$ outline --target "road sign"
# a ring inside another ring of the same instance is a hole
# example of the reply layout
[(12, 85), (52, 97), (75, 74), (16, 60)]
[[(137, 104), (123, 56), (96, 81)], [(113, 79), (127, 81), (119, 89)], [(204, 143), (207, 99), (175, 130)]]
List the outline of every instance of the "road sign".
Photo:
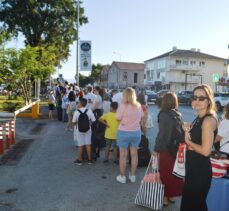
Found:
[(214, 73), (213, 76), (213, 82), (216, 83), (219, 81), (219, 74), (218, 73)]
[(81, 39), (80, 44), (80, 71), (91, 71), (92, 67), (91, 60), (91, 41), (82, 41)]

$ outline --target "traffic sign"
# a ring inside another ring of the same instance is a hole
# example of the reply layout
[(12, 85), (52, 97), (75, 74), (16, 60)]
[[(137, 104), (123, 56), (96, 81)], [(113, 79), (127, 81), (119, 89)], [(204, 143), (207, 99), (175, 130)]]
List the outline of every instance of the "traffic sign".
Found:
[(219, 81), (219, 74), (217, 73), (213, 73), (213, 82), (216, 83)]

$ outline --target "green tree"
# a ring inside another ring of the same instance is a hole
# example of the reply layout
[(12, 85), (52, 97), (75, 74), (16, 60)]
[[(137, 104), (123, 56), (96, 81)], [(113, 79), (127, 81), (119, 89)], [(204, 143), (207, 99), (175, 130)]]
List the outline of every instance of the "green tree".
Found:
[(79, 74), (80, 87), (84, 87), (88, 84), (92, 84), (92, 83), (91, 79), (87, 76), (85, 76), (81, 74)]
[(100, 84), (100, 75), (101, 71), (104, 66), (105, 65), (99, 64), (94, 64), (92, 65), (92, 69), (91, 73), (89, 77), (93, 84), (94, 83)]
[[(55, 47), (56, 59), (55, 65), (61, 64), (59, 62), (65, 60), (68, 58), (70, 51), (70, 46), (76, 38), (76, 27), (77, 15), (76, 2), (73, 0), (8, 0), (2, 0), (0, 4), (0, 20), (3, 24), (1, 28), (9, 34), (17, 37), (19, 33), (23, 34), (25, 38), (25, 44), (34, 47), (40, 46), (46, 48), (51, 45)], [(87, 18), (83, 15), (84, 13), (84, 8), (80, 7), (80, 16), (79, 20), (81, 25), (88, 22)]]
[(26, 104), (30, 103), (31, 99), (31, 90), (33, 81), (37, 78), (44, 79), (49, 75), (55, 71), (54, 67), (55, 59), (56, 61), (55, 54), (55, 48), (50, 46), (46, 49), (39, 47), (34, 47), (26, 46), (26, 48), (24, 49), (17, 50), (13, 48), (8, 49), (4, 49), (4, 55), (0, 54), (0, 69), (3, 70), (0, 74), (4, 81), (4, 83), (10, 84), (12, 89), (20, 90), (24, 99)]

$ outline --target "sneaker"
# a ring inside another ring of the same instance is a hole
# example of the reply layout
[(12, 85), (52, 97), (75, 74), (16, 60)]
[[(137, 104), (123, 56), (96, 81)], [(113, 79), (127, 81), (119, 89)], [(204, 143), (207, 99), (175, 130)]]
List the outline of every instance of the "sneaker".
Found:
[(81, 161), (77, 159), (77, 160), (74, 161), (74, 163), (78, 165), (82, 165), (82, 161)]
[(123, 184), (126, 183), (126, 176), (124, 176), (118, 175), (116, 178), (117, 181)]
[(131, 183), (135, 183), (136, 181), (136, 176), (135, 175), (131, 175), (131, 173), (129, 173), (129, 181), (130, 179)]
[(93, 164), (92, 160), (88, 160), (88, 164), (90, 165)]
[(109, 160), (105, 160), (102, 162), (106, 163), (109, 163)]

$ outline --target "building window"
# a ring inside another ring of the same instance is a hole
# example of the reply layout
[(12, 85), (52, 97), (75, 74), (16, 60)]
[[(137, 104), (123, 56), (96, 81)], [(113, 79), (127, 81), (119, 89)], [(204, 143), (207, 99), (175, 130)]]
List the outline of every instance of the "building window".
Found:
[(149, 80), (150, 78), (150, 70), (147, 70), (146, 75), (146, 79)]
[(123, 81), (127, 81), (128, 76), (127, 72), (123, 72)]
[(162, 59), (158, 61), (158, 69), (164, 69), (166, 67), (166, 63), (165, 59)]
[(200, 61), (199, 64), (199, 66), (203, 66), (204, 67), (205, 66), (205, 62), (204, 61)]
[(138, 74), (136, 73), (134, 73), (134, 83), (137, 83), (138, 79)]
[(192, 65), (195, 65), (196, 63), (196, 61), (190, 61), (191, 66)]
[(176, 65), (181, 65), (182, 63), (182, 61), (180, 60), (176, 60)]
[(182, 63), (183, 61), (183, 65), (188, 65), (188, 60), (183, 60)]
[(157, 79), (160, 79), (160, 71), (157, 71)]

